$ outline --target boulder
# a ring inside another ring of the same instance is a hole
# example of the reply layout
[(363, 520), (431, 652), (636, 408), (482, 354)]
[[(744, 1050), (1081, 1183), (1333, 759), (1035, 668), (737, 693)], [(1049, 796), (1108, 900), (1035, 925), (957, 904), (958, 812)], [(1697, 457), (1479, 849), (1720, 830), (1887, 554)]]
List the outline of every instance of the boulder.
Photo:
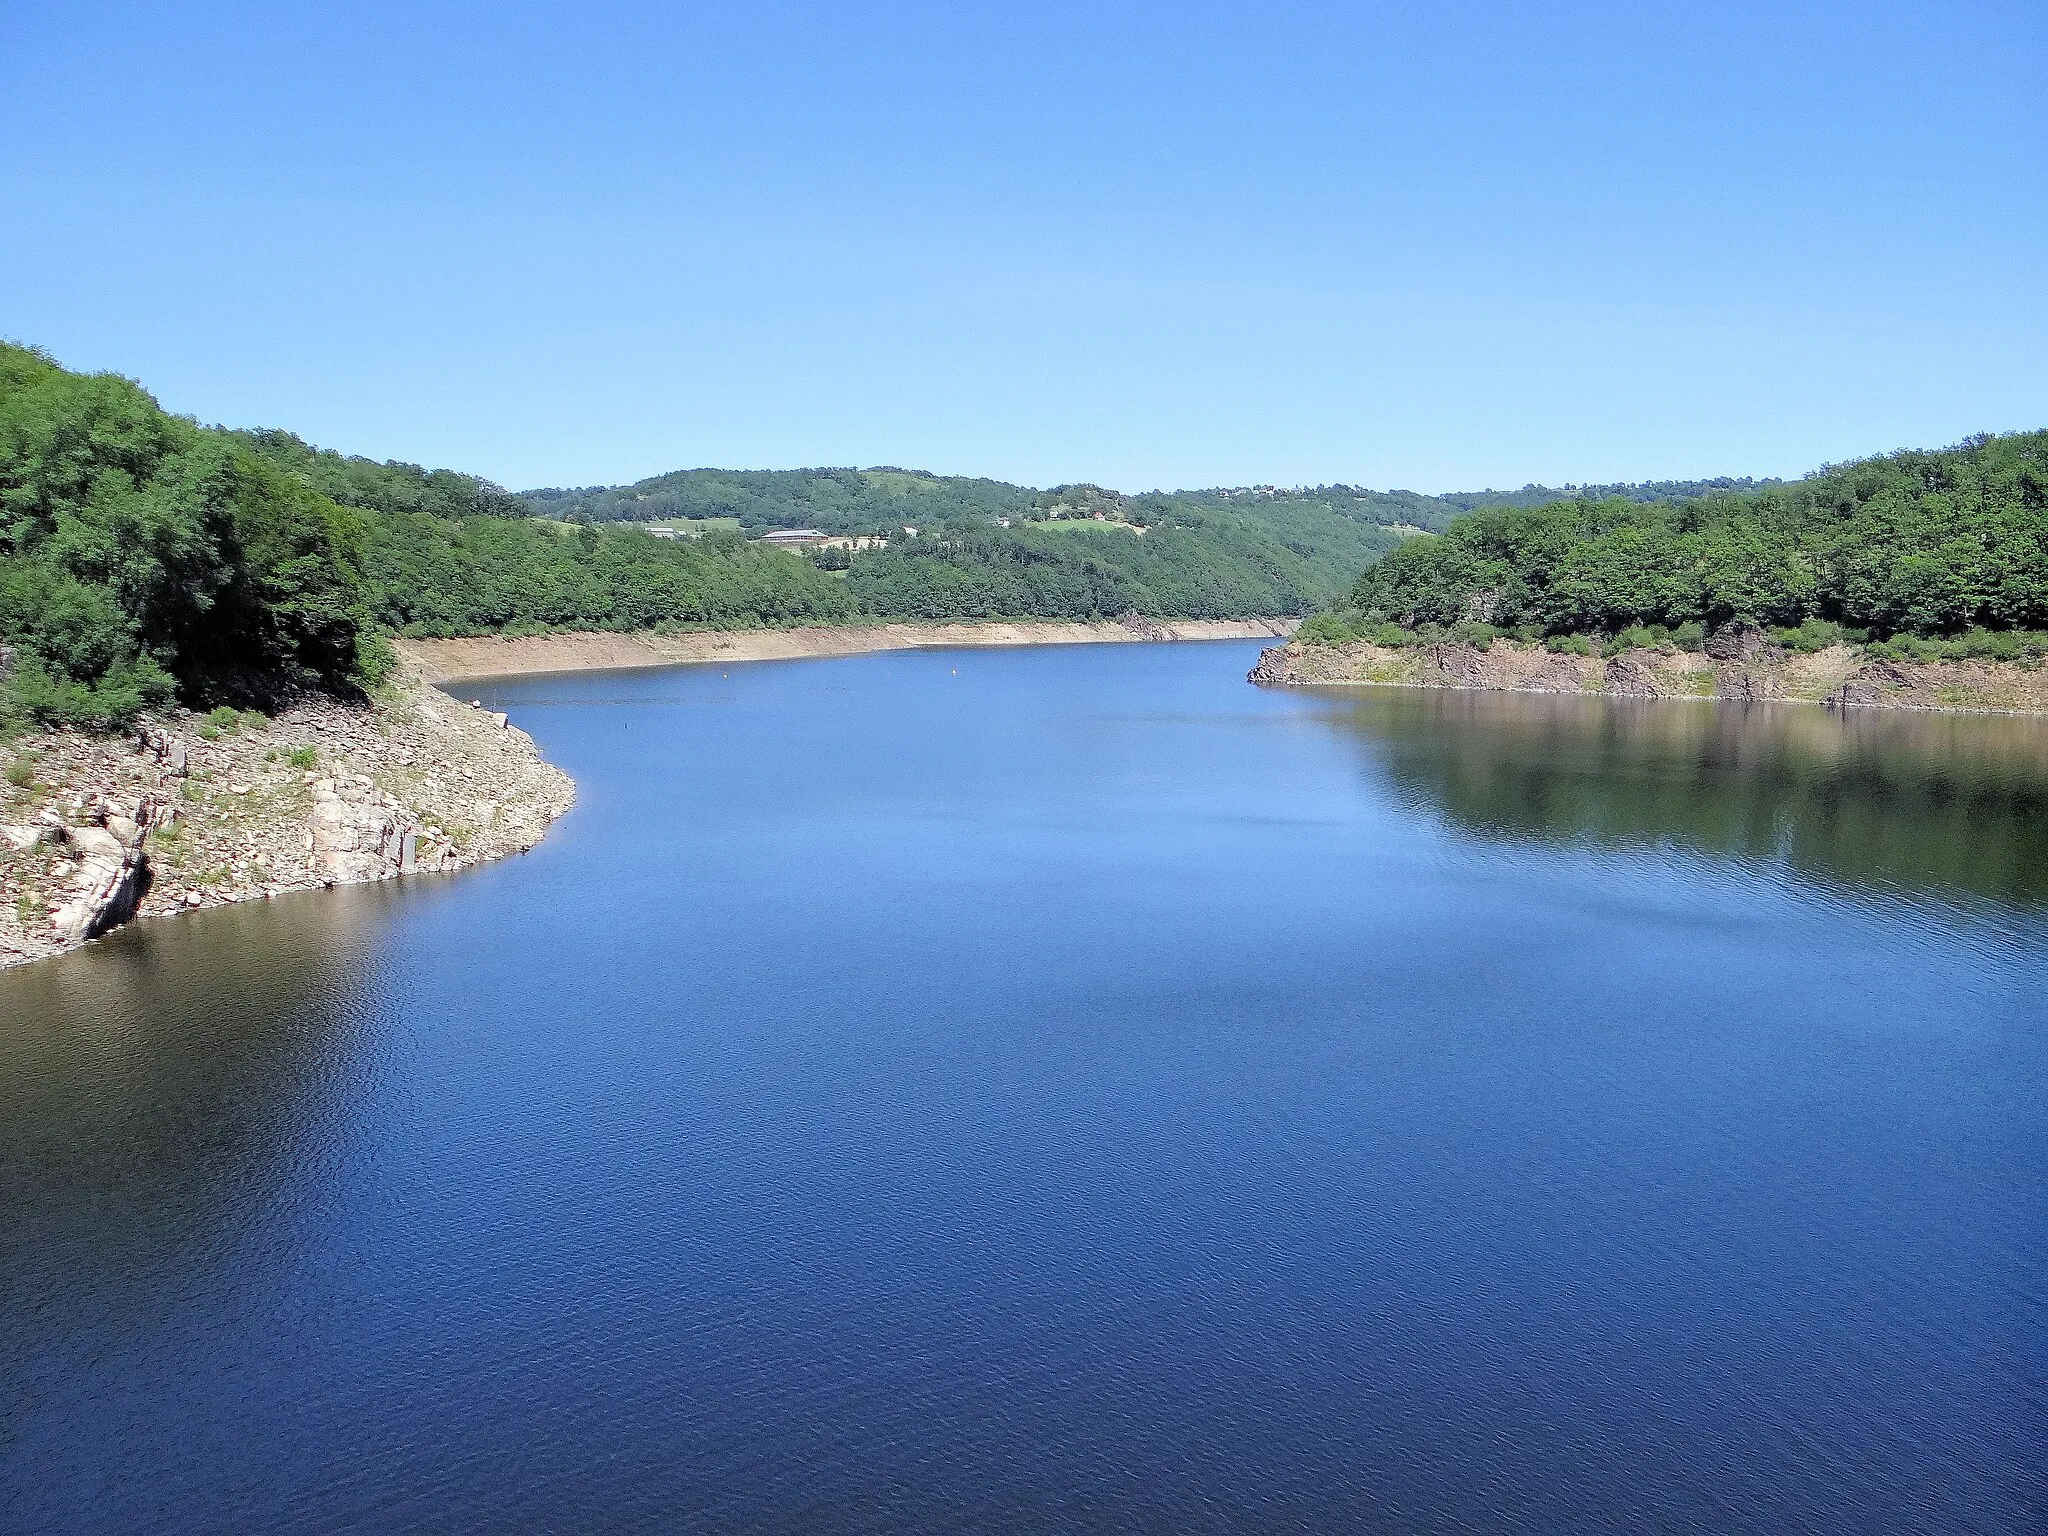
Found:
[(1707, 638), (1704, 649), (1709, 657), (1718, 661), (1747, 662), (1755, 660), (1764, 653), (1769, 644), (1768, 638), (1758, 626), (1739, 621), (1723, 627)]
[(1770, 674), (1735, 665), (1725, 665), (1719, 668), (1716, 689), (1718, 696), (1727, 700), (1742, 702), (1759, 702), (1779, 697), (1778, 683)]
[(1660, 697), (1664, 691), (1654, 669), (1642, 660), (1624, 653), (1608, 660), (1604, 676), (1604, 690), (1611, 695), (1626, 697), (1651, 698)]
[(315, 870), (327, 883), (352, 883), (385, 879), (405, 871), (407, 842), (414, 834), (408, 814), (392, 798), (379, 793), (367, 779), (356, 778), (340, 781), (321, 779), (315, 782), (309, 842)]
[(1448, 683), (1456, 687), (1479, 688), (1489, 686), (1490, 678), (1485, 653), (1473, 646), (1449, 643), (1438, 643), (1428, 646), (1426, 653), (1427, 663)]
[(140, 731), (139, 742), (141, 749), (155, 757), (161, 769), (171, 777), (185, 777), (188, 773), (188, 751), (185, 741), (154, 727), (146, 726)]
[(132, 916), (148, 884), (149, 868), (144, 845), (153, 807), (146, 801), (109, 812), (103, 809), (104, 824), (88, 823), (63, 829), (63, 839), (75, 856), (71, 897), (53, 910), (50, 919), (53, 940), (64, 947), (97, 937)]

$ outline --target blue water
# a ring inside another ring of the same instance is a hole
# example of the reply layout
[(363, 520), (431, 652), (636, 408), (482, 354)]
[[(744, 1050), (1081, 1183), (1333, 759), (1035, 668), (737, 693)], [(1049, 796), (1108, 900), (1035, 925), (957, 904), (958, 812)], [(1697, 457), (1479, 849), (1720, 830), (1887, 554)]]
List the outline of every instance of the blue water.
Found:
[(2037, 723), (1371, 691), (1308, 695), (1247, 687), (1254, 646), (1190, 645), (950, 652), (529, 680), (484, 690), (579, 781), (579, 806), (533, 854), (478, 871), (150, 923), (0, 983), (0, 1527), (10, 1531), (2041, 1531), (2048, 1516), (2048, 736)]

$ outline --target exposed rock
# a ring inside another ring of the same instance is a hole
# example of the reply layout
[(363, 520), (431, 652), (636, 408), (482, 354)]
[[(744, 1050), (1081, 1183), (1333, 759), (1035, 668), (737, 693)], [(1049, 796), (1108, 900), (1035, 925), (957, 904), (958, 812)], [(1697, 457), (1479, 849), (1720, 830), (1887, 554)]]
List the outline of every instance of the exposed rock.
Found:
[(1428, 663), (1449, 686), (1471, 687), (1481, 686), (1486, 672), (1486, 654), (1473, 646), (1459, 644), (1439, 643), (1428, 647), (1426, 653)]
[(1891, 693), (1911, 688), (1914, 678), (1896, 663), (1876, 662), (1864, 666), (1842, 682), (1841, 686), (1824, 701), (1830, 708), (1881, 707), (1889, 703)]
[[(190, 715), (150, 720), (127, 740), (62, 731), (19, 739), (0, 749), (0, 765), (24, 756), (34, 765), (22, 784), (0, 783), (0, 966), (40, 957), (95, 936), (121, 921), (314, 887), (452, 869), (531, 847), (573, 800), (573, 783), (541, 758), (531, 739), (497, 712), (447, 708), (448, 700), (410, 674), (377, 706), (351, 705), (321, 695), (303, 698), (269, 719), (246, 714), (211, 740), (189, 740)], [(317, 757), (318, 772), (302, 767), (308, 753)]]
[(1625, 697), (1654, 698), (1664, 696), (1657, 672), (1644, 661), (1629, 652), (1610, 658), (1604, 670), (1604, 692)]
[(1737, 621), (1718, 630), (1705, 641), (1705, 652), (1713, 660), (1728, 662), (1750, 662), (1762, 656), (1769, 646), (1768, 636), (1756, 626)]
[(1824, 701), (1829, 708), (1878, 707), (1884, 703), (1882, 685), (1874, 678), (1861, 675), (1845, 680), (1839, 689)]
[(50, 912), (50, 940), (61, 948), (83, 942), (130, 918), (148, 885), (148, 868), (144, 844), (152, 807), (147, 798), (121, 808), (97, 807), (104, 821), (65, 829), (65, 841), (76, 860), (69, 899)]
[(456, 861), (455, 849), (446, 839), (429, 835), (423, 840), (416, 817), (394, 797), (377, 791), (366, 778), (342, 782), (322, 778), (314, 783), (311, 818), (311, 850), (315, 867), (328, 883), (349, 883), (388, 878), (397, 874), (452, 867)]
[(1720, 699), (1739, 702), (1759, 702), (1781, 696), (1769, 674), (1743, 666), (1725, 665), (1718, 670), (1716, 694)]
[(166, 774), (175, 777), (185, 777), (188, 772), (188, 749), (183, 739), (169, 734), (160, 729), (147, 725), (138, 733), (142, 749), (153, 755)]
[(1880, 707), (2048, 714), (2048, 667), (1986, 661), (1914, 663), (1868, 660), (1855, 648), (1839, 644), (1816, 653), (1789, 653), (1738, 634), (1723, 637), (1722, 650), (1755, 652), (1747, 662), (1669, 648), (1636, 648), (1604, 661), (1500, 638), (1484, 651), (1470, 646), (1386, 647), (1364, 642), (1333, 646), (1293, 643), (1264, 650), (1249, 680), (1268, 685), (1392, 685), (1551, 693), (1580, 691), (1613, 696), (1825, 703), (1835, 707)]
[(1294, 676), (1293, 658), (1289, 654), (1289, 647), (1282, 646), (1263, 649), (1247, 679), (1252, 684), (1277, 685), (1306, 680)]

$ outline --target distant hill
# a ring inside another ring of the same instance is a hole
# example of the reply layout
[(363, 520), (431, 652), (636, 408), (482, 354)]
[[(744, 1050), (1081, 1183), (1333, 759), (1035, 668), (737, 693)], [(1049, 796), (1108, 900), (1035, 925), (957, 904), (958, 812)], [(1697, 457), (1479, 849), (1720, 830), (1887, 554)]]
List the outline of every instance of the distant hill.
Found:
[(1040, 490), (989, 479), (939, 475), (890, 467), (749, 471), (704, 468), (678, 471), (622, 486), (532, 489), (519, 496), (538, 515), (569, 522), (735, 519), (750, 533), (811, 526), (830, 533), (885, 533), (904, 524), (941, 526), (1102, 515), (1113, 521), (1164, 522), (1203, 511), (1230, 513), (1262, 522), (1314, 520), (1319, 514), (1374, 528), (1443, 530), (1458, 514), (1484, 506), (1537, 506), (1568, 499), (1680, 500), (1720, 492), (1754, 490), (1780, 482), (1744, 478), (1554, 487), (1529, 484), (1518, 490), (1426, 494), (1404, 490), (1378, 491), (1343, 484), (1285, 487), (1257, 486), (1129, 494), (1082, 483)]

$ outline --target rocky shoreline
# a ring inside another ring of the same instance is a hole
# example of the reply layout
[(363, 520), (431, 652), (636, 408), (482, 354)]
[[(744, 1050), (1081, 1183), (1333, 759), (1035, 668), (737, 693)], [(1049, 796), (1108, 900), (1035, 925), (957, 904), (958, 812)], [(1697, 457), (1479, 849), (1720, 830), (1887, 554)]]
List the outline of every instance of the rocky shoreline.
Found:
[(504, 717), (458, 701), (430, 686), (417, 666), (407, 666), (382, 699), (361, 706), (310, 695), (271, 717), (227, 711), (147, 719), (125, 738), (56, 731), (19, 737), (0, 747), (0, 968), (60, 953), (126, 922), (306, 889), (457, 869), (532, 847), (574, 800), (574, 784)]
[(1500, 639), (1485, 649), (1451, 642), (1399, 649), (1367, 643), (1333, 646), (1291, 643), (1264, 651), (1248, 679), (1257, 684), (1296, 686), (1372, 685), (1595, 695), (1629, 698), (1808, 702), (1836, 708), (1885, 708), (2017, 714), (2048, 714), (2048, 669), (1988, 661), (1912, 663), (1874, 660), (1845, 644), (1810, 654), (1786, 652), (1755, 630), (1711, 638), (1705, 651), (1634, 649), (1608, 658), (1555, 652)]
[(798, 659), (928, 647), (1114, 643), (1232, 639), (1285, 639), (1300, 623), (1291, 617), (1235, 620), (1160, 620), (1134, 615), (1103, 621), (975, 621), (948, 623), (906, 623), (734, 631), (601, 633), (577, 632), (515, 637), (490, 636), (449, 639), (399, 639), (395, 645), (432, 681), (586, 670), (646, 668), (691, 663)]

